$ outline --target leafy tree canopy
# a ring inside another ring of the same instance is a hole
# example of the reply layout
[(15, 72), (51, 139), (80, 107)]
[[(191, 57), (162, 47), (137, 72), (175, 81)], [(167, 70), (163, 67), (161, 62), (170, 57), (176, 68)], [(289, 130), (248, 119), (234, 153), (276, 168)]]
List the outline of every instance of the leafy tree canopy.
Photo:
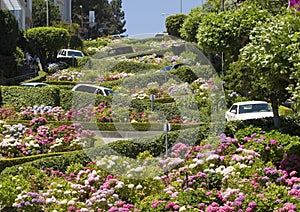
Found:
[[(33, 25), (32, 27), (46, 26), (47, 22), (47, 12), (46, 1), (44, 0), (34, 0), (32, 3), (32, 19)], [(61, 17), (59, 9), (53, 2), (49, 1), (48, 2), (48, 16), (49, 26), (51, 26), (61, 21)]]
[(68, 47), (68, 45), (70, 40), (70, 36), (69, 32), (65, 29), (64, 28), (50, 27), (36, 27), (38, 28), (34, 28), (28, 29), (25, 35), (29, 42), (32, 46), (36, 53), (40, 58), (43, 64), (45, 64), (46, 60), (49, 56), (56, 55), (56, 54), (59, 49)]
[(279, 118), (278, 111), (278, 107), (280, 103), (288, 98), (289, 94), (286, 88), (290, 85), (294, 86), (299, 84), (299, 79), (296, 77), (299, 76), (300, 58), (299, 54), (300, 38), (300, 13), (291, 13), (289, 10), (286, 14), (274, 17), (265, 23), (261, 23), (254, 28), (250, 36), (250, 43), (245, 46), (241, 51), (239, 58), (240, 67), (244, 67), (241, 70), (233, 68), (230, 72), (232, 76), (238, 77), (237, 72), (246, 71), (239, 77), (240, 81), (244, 75), (251, 75), (250, 92), (251, 96), (257, 98), (266, 98), (271, 101), (275, 117)]
[(0, 37), (1, 35), (0, 44), (0, 55), (5, 55), (9, 56), (13, 54), (16, 50), (18, 31), (19, 33), (18, 25), (17, 21), (14, 15), (10, 11), (4, 10), (0, 10)]

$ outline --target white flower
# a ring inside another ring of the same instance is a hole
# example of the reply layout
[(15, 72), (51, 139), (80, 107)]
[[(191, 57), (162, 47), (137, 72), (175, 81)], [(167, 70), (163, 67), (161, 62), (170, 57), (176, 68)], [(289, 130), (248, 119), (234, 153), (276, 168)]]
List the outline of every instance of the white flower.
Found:
[(189, 165), (189, 166), (187, 167), (192, 169), (196, 167), (198, 165), (195, 163), (193, 163)]
[(135, 187), (134, 186), (134, 184), (130, 184), (126, 187), (131, 188)]
[(72, 193), (71, 192), (70, 190), (69, 190), (67, 190), (63, 193), (67, 195)]
[(116, 184), (115, 188), (122, 188), (124, 185), (124, 183), (120, 181), (119, 181), (117, 185)]
[(136, 168), (135, 171), (136, 172), (141, 172), (144, 168), (145, 167), (140, 166)]
[(219, 155), (215, 154), (213, 154), (209, 155), (206, 159), (206, 161), (214, 160), (219, 158)]
[(138, 184), (136, 187), (136, 189), (141, 189), (142, 187), (142, 185)]
[(69, 200), (65, 199), (61, 201), (60, 200), (60, 204), (64, 205), (68, 203), (66, 202)]
[(152, 179), (156, 180), (161, 180), (161, 177), (157, 176)]
[(71, 200), (66, 204), (71, 205), (75, 205), (75, 201), (73, 200)]
[(181, 211), (185, 211), (187, 209), (185, 208), (187, 207), (183, 206), (179, 208), (179, 212)]
[(118, 160), (118, 156), (113, 156), (112, 159), (114, 161)]
[(203, 163), (205, 162), (201, 159), (197, 160), (196, 164), (199, 165), (205, 164)]

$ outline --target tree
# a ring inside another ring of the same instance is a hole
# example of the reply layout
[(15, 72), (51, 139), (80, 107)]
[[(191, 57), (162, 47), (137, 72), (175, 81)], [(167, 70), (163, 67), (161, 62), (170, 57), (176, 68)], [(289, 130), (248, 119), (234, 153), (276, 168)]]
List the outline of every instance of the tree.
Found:
[[(47, 18), (46, 20), (47, 14), (46, 1), (44, 0), (34, 0), (32, 3), (32, 27), (46, 26), (47, 22)], [(56, 22), (57, 23), (61, 21), (61, 17), (60, 12), (57, 6), (52, 3), (52, 2), (48, 0), (48, 10), (49, 22), (49, 26), (53, 26)]]
[(295, 79), (295, 76), (299, 76), (299, 64), (300, 58), (299, 54), (300, 38), (300, 14), (287, 12), (286, 14), (274, 17), (265, 23), (262, 23), (253, 29), (250, 36), (250, 43), (243, 48), (239, 57), (239, 62), (245, 67), (243, 70), (248, 69), (248, 74), (252, 75), (251, 89), (250, 93), (252, 97), (268, 99), (271, 102), (274, 114), (274, 123), (276, 127), (280, 127), (280, 122), (278, 110), (279, 106), (289, 95), (287, 88), (290, 85), (297, 85), (297, 81), (299, 84), (299, 79)]
[(0, 42), (0, 54), (3, 55), (10, 56), (16, 51), (18, 32), (19, 34), (18, 23), (14, 15), (10, 11), (6, 10), (0, 10), (0, 33), (1, 37)]
[[(88, 1), (80, 0), (74, 0), (72, 3), (72, 19), (74, 23), (82, 24), (85, 31), (89, 31), (89, 36), (85, 37), (94, 38), (96, 37), (122, 33), (126, 31), (123, 27), (125, 26), (125, 12), (121, 11), (122, 5), (122, 0), (114, 0), (110, 1), (106, 0), (92, 0)], [(95, 11), (95, 21), (93, 25), (89, 25), (89, 11)]]
[(221, 55), (222, 51), (224, 54), (224, 69), (226, 70), (228, 66), (231, 62), (236, 61), (238, 57), (240, 49), (247, 44), (251, 30), (255, 27), (257, 23), (264, 22), (272, 15), (265, 10), (262, 10), (255, 5), (248, 5), (244, 4), (238, 8), (234, 10), (229, 10), (222, 12), (217, 13), (215, 12), (211, 12), (206, 14), (199, 25), (198, 30), (196, 37), (198, 43), (201, 48), (208, 53), (212, 52)]
[(38, 28), (34, 28), (28, 29), (25, 35), (29, 42), (30, 43), (43, 64), (45, 64), (47, 60), (48, 56), (55, 55), (56, 55), (58, 50), (62, 48), (67, 48), (70, 40), (70, 36), (69, 32), (65, 29), (64, 28), (50, 27), (36, 27)]
[(180, 38), (181, 38), (180, 33), (180, 29), (182, 26), (186, 17), (186, 15), (184, 14), (178, 14), (174, 15), (171, 15), (166, 18), (166, 27), (168, 35), (173, 36)]
[(14, 15), (10, 11), (6, 10), (0, 10), (0, 74), (1, 78), (3, 77), (10, 78), (16, 76), (22, 63), (23, 56), (21, 51), (17, 47), (17, 39), (19, 31), (18, 27), (18, 23)]
[(107, 30), (108, 34), (112, 35), (113, 34), (120, 34), (125, 32), (126, 30), (127, 29), (123, 29), (126, 23), (125, 19), (125, 15), (124, 11), (121, 11), (122, 5), (122, 0), (113, 0), (110, 2), (111, 10), (111, 15), (110, 24), (111, 25), (107, 26)]
[(180, 29), (180, 37), (181, 37), (185, 40), (191, 42), (197, 42), (196, 36), (197, 34), (198, 28), (203, 19), (206, 14), (206, 12), (200, 7), (195, 7), (197, 8), (193, 8), (187, 15)]

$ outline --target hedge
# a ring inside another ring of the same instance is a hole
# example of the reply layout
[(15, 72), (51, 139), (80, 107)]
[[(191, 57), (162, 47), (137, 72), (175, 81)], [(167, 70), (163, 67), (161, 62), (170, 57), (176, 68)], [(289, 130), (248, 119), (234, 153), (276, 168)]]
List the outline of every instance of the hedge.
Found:
[(39, 88), (35, 88), (18, 86), (1, 86), (1, 105), (8, 105), (13, 106), (17, 109), (24, 107), (38, 105), (59, 106), (60, 104), (59, 89), (54, 87), (47, 86)]

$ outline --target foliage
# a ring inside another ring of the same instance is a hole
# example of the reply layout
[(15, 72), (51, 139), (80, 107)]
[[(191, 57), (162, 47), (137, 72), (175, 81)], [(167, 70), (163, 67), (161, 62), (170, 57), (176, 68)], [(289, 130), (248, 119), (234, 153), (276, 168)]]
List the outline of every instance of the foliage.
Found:
[(61, 49), (62, 48), (67, 47), (70, 39), (70, 35), (68, 31), (66, 29), (53, 27), (35, 27), (37, 28), (32, 28), (27, 30), (25, 34), (26, 37), (29, 41), (38, 56), (39, 56), (42, 63), (45, 64), (46, 60), (47, 59), (49, 55), (56, 55), (57, 51)]
[(238, 54), (240, 49), (248, 42), (250, 32), (256, 25), (258, 23), (267, 21), (270, 14), (266, 10), (262, 10), (255, 5), (248, 5), (244, 4), (238, 8), (234, 10), (230, 10), (218, 13), (211, 12), (205, 15), (199, 25), (197, 35), (197, 42), (201, 48), (203, 48), (205, 52), (215, 52), (219, 54), (224, 51), (225, 57), (225, 70), (229, 63), (237, 59)]
[(187, 66), (182, 66), (177, 69), (172, 70), (171, 69), (170, 74), (174, 74), (177, 77), (182, 81), (184, 82), (191, 83), (199, 78), (197, 76), (192, 70), (192, 69)]
[(117, 72), (132, 73), (136, 73), (140, 71), (143, 71), (151, 69), (158, 69), (159, 67), (158, 65), (154, 64), (150, 64), (139, 62), (135, 62), (121, 61), (113, 67), (110, 71), (113, 72)]
[(59, 104), (59, 90), (56, 88), (48, 86), (36, 89), (37, 88), (32, 88), (17, 86), (3, 86), (1, 87), (2, 105), (12, 105), (14, 106), (16, 110), (18, 110), (22, 107), (32, 106), (37, 105), (41, 105), (58, 106)]
[(172, 15), (167, 17), (165, 23), (168, 35), (173, 36), (180, 38), (180, 29), (182, 26), (186, 17), (186, 15), (184, 14), (175, 14), (177, 15)]
[(61, 17), (59, 9), (52, 1), (48, 1), (48, 2), (42, 0), (36, 0), (32, 2), (32, 21), (33, 27), (37, 27), (46, 26), (47, 22), (47, 11), (46, 4), (48, 3), (48, 16), (49, 26), (52, 26), (60, 21), (61, 21)]
[(1, 36), (0, 47), (0, 55), (11, 56), (12, 56), (16, 49), (18, 32), (19, 32), (18, 28), (18, 24), (14, 14), (7, 10), (0, 10), (0, 32)]
[[(254, 77), (251, 86), (251, 96), (257, 98), (267, 98), (271, 101), (275, 117), (278, 118), (278, 107), (280, 103), (285, 101), (290, 96), (286, 88), (290, 85), (294, 85), (297, 83), (297, 79), (293, 79), (295, 72), (293, 72), (297, 69), (291, 61), (295, 61), (297, 57), (294, 53), (296, 51), (299, 41), (297, 31), (299, 27), (298, 13), (294, 14), (288, 12), (284, 15), (275, 17), (268, 23), (262, 23), (259, 25), (251, 32), (250, 43), (241, 50), (240, 61), (251, 73)], [(277, 126), (281, 123), (276, 122)], [(256, 68), (252, 68), (254, 64)]]
[[(124, 18), (125, 16), (124, 12), (121, 10), (122, 6), (120, 0), (106, 1), (108, 0), (100, 1), (93, 0), (91, 1), (86, 1), (76, 0), (72, 2), (72, 21), (78, 24), (84, 28), (80, 32), (81, 37), (86, 38), (84, 39), (90, 38), (94, 39), (99, 37), (103, 37), (109, 35), (117, 34), (122, 33), (126, 31), (124, 28), (126, 22)], [(95, 19), (93, 24), (89, 23), (89, 11), (95, 11)]]
[[(212, 137), (201, 145), (190, 146), (185, 143), (178, 142), (172, 146), (169, 157), (155, 160), (149, 150), (142, 151), (138, 158), (134, 159), (113, 154), (110, 150), (104, 147), (88, 150), (88, 155), (94, 155), (96, 159), (92, 162), (81, 152), (75, 152), (57, 157), (41, 159), (29, 163), (8, 168), (1, 173), (0, 179), (4, 186), (4, 191), (11, 195), (6, 195), (2, 205), (18, 207), (28, 211), (35, 211), (41, 208), (48, 210), (75, 210), (88, 211), (101, 208), (107, 211), (121, 210), (125, 209), (131, 211), (182, 211), (186, 210), (201, 211), (296, 211), (299, 207), (299, 173), (295, 169), (283, 170), (272, 164), (272, 159), (280, 160), (282, 153), (280, 149), (290, 148), (297, 143), (293, 138), (289, 138), (284, 135), (273, 132), (265, 138), (258, 134), (242, 139), (231, 138), (223, 134), (217, 137)], [(132, 141), (132, 146), (134, 150), (139, 148)], [(30, 183), (24, 182), (25, 178), (31, 178)], [(272, 154), (272, 148), (280, 154)], [(268, 160), (266, 156), (268, 151), (271, 153)], [(78, 159), (83, 160), (82, 165), (78, 163)], [(263, 145), (270, 145), (270, 149), (267, 148)], [(288, 147), (290, 142), (294, 143)], [(216, 149), (211, 147), (215, 145)]]
[(198, 28), (200, 24), (204, 18), (206, 14), (201, 7), (197, 7), (195, 8), (194, 8), (189, 12), (185, 18), (183, 23), (180, 29), (180, 37), (187, 41), (196, 43), (197, 41), (196, 37), (198, 29)]

